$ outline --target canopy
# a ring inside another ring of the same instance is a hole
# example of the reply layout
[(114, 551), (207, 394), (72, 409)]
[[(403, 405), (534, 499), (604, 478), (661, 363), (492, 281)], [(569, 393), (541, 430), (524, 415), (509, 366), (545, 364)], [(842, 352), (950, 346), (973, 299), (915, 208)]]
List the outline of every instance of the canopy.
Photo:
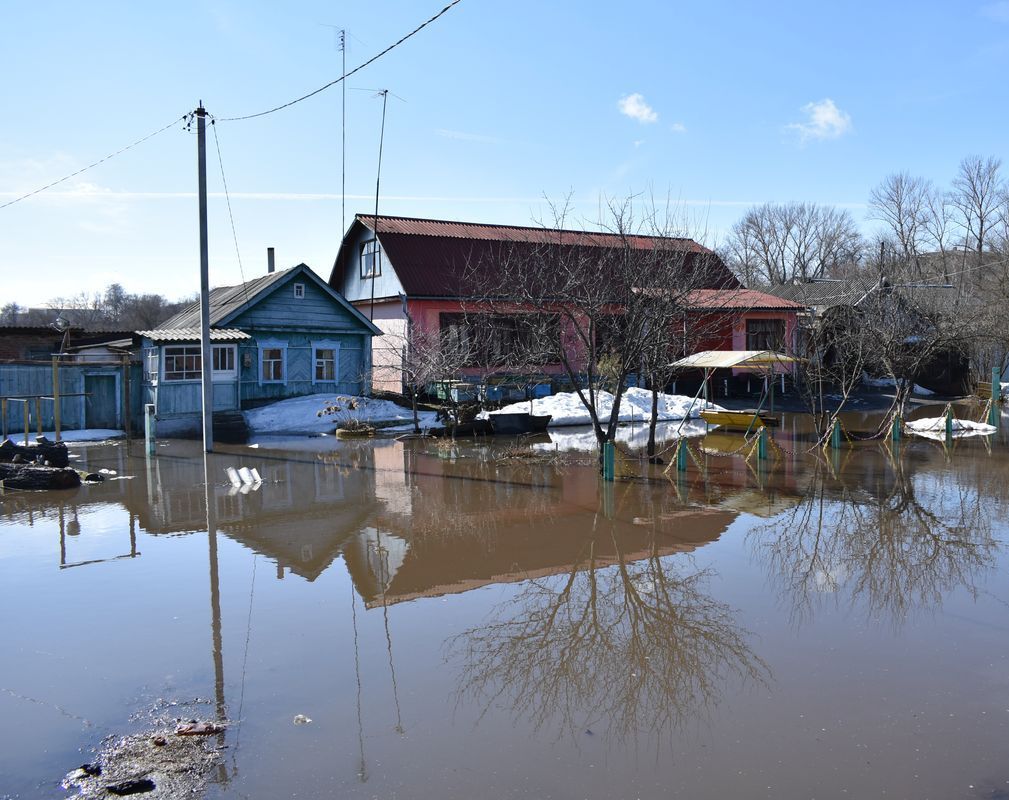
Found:
[(681, 369), (700, 368), (706, 369), (738, 367), (743, 368), (757, 368), (798, 362), (796, 358), (770, 350), (756, 351), (729, 351), (711, 350), (696, 353), (685, 357), (668, 366)]

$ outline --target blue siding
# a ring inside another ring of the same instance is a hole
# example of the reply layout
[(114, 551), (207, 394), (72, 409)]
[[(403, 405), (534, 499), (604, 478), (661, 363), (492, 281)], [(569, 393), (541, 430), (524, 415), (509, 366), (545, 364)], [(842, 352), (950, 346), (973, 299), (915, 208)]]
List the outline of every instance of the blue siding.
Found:
[[(263, 333), (274, 330), (309, 331), (342, 331), (358, 333), (362, 330), (361, 321), (341, 306), (306, 277), (297, 276), (291, 280), (286, 281), (253, 307), (228, 322), (227, 327), (239, 328), (250, 333)], [(301, 299), (295, 298), (293, 286), (297, 283), (305, 285), (305, 297)]]
[[(23, 365), (0, 365), (0, 396), (52, 395), (52, 364)], [(122, 376), (122, 368), (90, 365), (60, 365), (60, 391), (62, 395), (79, 394), (85, 391), (84, 374)], [(83, 429), (85, 418), (85, 397), (62, 397), (61, 402), (61, 430)], [(24, 430), (24, 404), (17, 402), (8, 402), (6, 430), (13, 435)], [(54, 429), (53, 401), (42, 401), (41, 410), (42, 428), (48, 432)], [(38, 429), (34, 400), (29, 405), (31, 435)], [(121, 383), (116, 402), (122, 406)], [(118, 413), (119, 419), (123, 420), (123, 410), (120, 406)], [(136, 372), (131, 372), (131, 378), (140, 378)], [(134, 405), (132, 413), (136, 414), (138, 406)], [(136, 390), (130, 393), (137, 397)]]

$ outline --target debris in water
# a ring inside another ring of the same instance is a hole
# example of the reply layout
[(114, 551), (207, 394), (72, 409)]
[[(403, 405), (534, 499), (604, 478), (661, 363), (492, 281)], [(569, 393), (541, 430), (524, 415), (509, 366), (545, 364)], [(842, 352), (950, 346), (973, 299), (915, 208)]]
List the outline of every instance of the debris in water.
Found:
[(118, 796), (124, 796), (149, 792), (155, 790), (155, 783), (148, 778), (127, 780), (116, 784), (110, 784), (105, 787), (108, 792)]
[(81, 765), (80, 769), (85, 775), (92, 776), (98, 776), (102, 774), (102, 770), (100, 765), (88, 763)]
[(210, 722), (200, 722), (192, 720), (176, 729), (176, 735), (181, 736), (197, 736), (212, 735), (220, 733), (224, 731), (224, 726), (215, 724)]
[(302, 714), (296, 714), (293, 719), (293, 724), (298, 725), (306, 725), (311, 723), (312, 719)]

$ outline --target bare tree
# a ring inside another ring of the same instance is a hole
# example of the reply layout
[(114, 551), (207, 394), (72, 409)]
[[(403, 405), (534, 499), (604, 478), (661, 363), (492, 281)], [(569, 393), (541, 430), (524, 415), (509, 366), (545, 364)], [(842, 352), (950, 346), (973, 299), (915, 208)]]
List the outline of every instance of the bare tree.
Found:
[[(689, 293), (697, 287), (736, 284), (717, 256), (689, 239), (670, 236), (667, 230), (656, 230), (656, 215), (649, 212), (636, 217), (632, 199), (608, 203), (603, 233), (565, 230), (568, 206), (555, 206), (552, 223), (536, 241), (506, 242), (489, 257), (469, 264), (463, 279), (470, 297), (470, 312), (476, 314), (492, 311), (497, 318), (518, 326), (511, 359), (519, 364), (559, 365), (587, 411), (599, 444), (615, 439), (621, 403), (628, 377), (639, 372), (651, 343), (680, 317), (670, 317), (671, 309), (682, 308)], [(612, 409), (607, 418), (600, 416), (598, 397), (604, 375), (613, 391)]]
[(904, 260), (920, 268), (919, 258), (926, 231), (930, 197), (933, 192), (931, 185), (924, 179), (912, 176), (906, 172), (891, 173), (870, 192), (869, 217), (884, 223), (897, 241)]
[(1001, 160), (991, 156), (970, 155), (961, 160), (957, 175), (953, 181), (952, 200), (957, 212), (958, 222), (963, 231), (963, 251), (972, 250), (976, 253), (976, 264), (981, 265), (991, 229), (998, 216), (998, 205), (1004, 190), (1004, 182), (1000, 173)]
[(736, 274), (750, 283), (777, 285), (796, 280), (808, 280), (823, 276), (834, 268), (860, 259), (863, 245), (862, 238), (852, 217), (846, 210), (809, 203), (765, 204), (750, 209), (733, 227), (722, 251)]

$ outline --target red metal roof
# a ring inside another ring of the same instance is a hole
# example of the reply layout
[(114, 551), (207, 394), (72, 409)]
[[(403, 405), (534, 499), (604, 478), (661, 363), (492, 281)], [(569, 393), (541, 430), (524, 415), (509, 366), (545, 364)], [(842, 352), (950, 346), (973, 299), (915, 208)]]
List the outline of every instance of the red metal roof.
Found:
[[(495, 284), (494, 267), (510, 258), (542, 256), (544, 246), (574, 251), (579, 249), (622, 247), (625, 241), (631, 248), (643, 250), (665, 250), (683, 254), (689, 263), (697, 260), (698, 268), (704, 267), (706, 285), (713, 287), (738, 287), (738, 281), (714, 252), (690, 239), (640, 236), (629, 237), (625, 240), (615, 234), (384, 216), (376, 217), (358, 214), (353, 225), (376, 231), (388, 263), (392, 265), (407, 297), (450, 298), (472, 296), (463, 285), (463, 276), (474, 269), (487, 275), (489, 285)], [(338, 290), (342, 287), (348, 252), (347, 242), (356, 240), (352, 227), (338, 256), (329, 283)]]
[(357, 219), (372, 231), (377, 230), (381, 238), (389, 233), (460, 239), (505, 242), (526, 242), (540, 244), (611, 247), (625, 242), (633, 249), (649, 249), (662, 248), (699, 253), (713, 252), (692, 239), (682, 237), (632, 236), (622, 236), (614, 233), (542, 228), (388, 216), (378, 216), (358, 214)]
[(698, 289), (689, 293), (687, 301), (689, 307), (695, 309), (702, 309), (723, 310), (728, 309), (751, 310), (776, 310), (797, 311), (804, 308), (802, 304), (787, 300), (754, 289), (734, 288), (736, 289)]

